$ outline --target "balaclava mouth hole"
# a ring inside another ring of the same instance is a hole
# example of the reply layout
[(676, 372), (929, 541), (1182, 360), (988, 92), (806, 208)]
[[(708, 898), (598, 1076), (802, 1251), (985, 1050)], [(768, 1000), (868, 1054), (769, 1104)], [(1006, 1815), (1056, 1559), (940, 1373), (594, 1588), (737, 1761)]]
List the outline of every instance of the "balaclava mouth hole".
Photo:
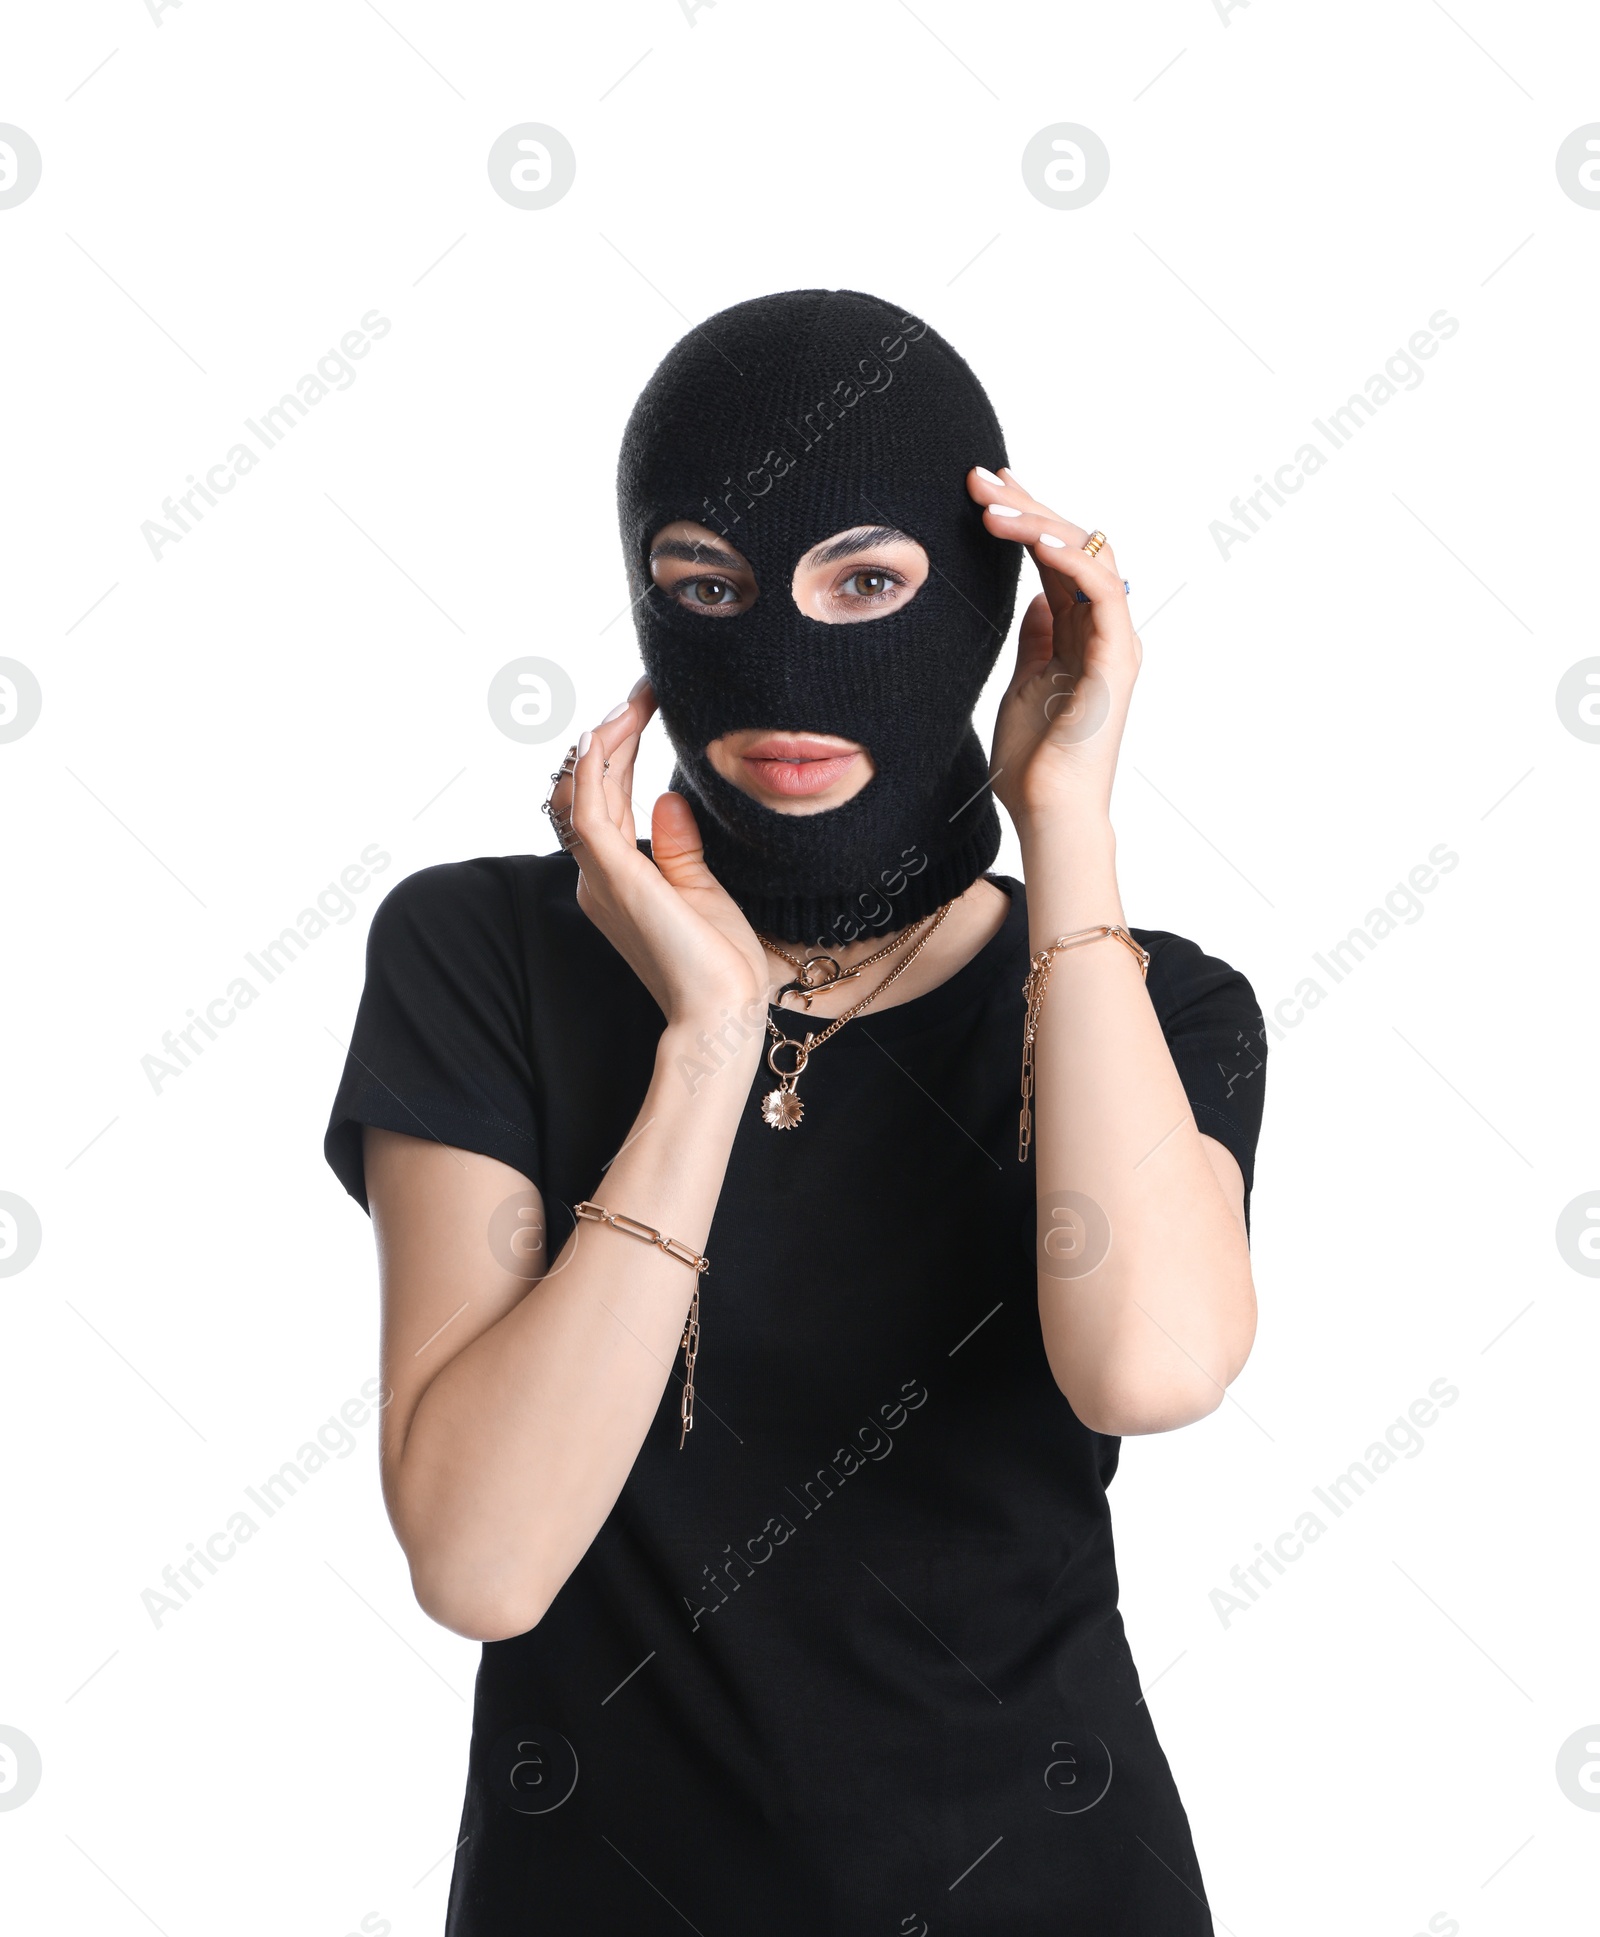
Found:
[[(987, 396), (965, 361), (921, 319), (859, 291), (802, 290), (762, 297), (719, 312), (676, 344), (654, 373), (630, 415), (619, 462), (619, 510), (641, 651), (677, 761), (671, 785), (691, 802), (709, 866), (757, 929), (782, 940), (826, 947), (918, 920), (970, 885), (995, 859), (1000, 825), (971, 714), (1011, 623), (1021, 548), (988, 534), (964, 481), (974, 464), (996, 471), (1007, 461), (1002, 433)], [(860, 742), (872, 756), (875, 774), (853, 799), (826, 811), (791, 815), (757, 802), (714, 771), (704, 749), (723, 734), (750, 729), (829, 733)], [(790, 591), (796, 562), (819, 542), (855, 526), (893, 526), (920, 542), (931, 561), (927, 580), (909, 602), (876, 619), (829, 625), (800, 612)], [(760, 591), (751, 608), (729, 619), (692, 613), (650, 581), (648, 547), (661, 528), (684, 519), (721, 534), (748, 560)]]

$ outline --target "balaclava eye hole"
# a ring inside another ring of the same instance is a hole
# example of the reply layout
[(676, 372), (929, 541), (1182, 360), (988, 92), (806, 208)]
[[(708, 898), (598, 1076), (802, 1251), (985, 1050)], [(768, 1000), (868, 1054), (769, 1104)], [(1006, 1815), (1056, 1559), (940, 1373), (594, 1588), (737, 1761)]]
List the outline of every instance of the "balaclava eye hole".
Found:
[[(990, 401), (965, 363), (926, 323), (868, 294), (813, 290), (757, 298), (714, 315), (670, 351), (637, 401), (624, 436), (619, 469), (619, 509), (641, 649), (678, 762), (671, 783), (694, 807), (709, 865), (757, 929), (800, 944), (843, 939), (839, 925), (866, 906), (889, 905), (894, 926), (919, 919), (965, 888), (995, 859), (999, 824), (971, 714), (1011, 622), (1021, 549), (987, 533), (964, 482), (974, 464), (998, 471), (1007, 455)], [(714, 772), (704, 750), (723, 734), (746, 729), (809, 731), (855, 739), (872, 754), (875, 775), (854, 798), (826, 812), (794, 816), (760, 804)], [(855, 526), (894, 526), (923, 545), (930, 573), (914, 598), (867, 623), (828, 625), (799, 611), (790, 592), (796, 563), (813, 545)], [(649, 578), (648, 545), (664, 526), (683, 518), (720, 534), (749, 561), (759, 592), (749, 609), (727, 618), (688, 612)]]
[(682, 597), (686, 587), (706, 581), (720, 581), (743, 593), (748, 588), (750, 604), (765, 593), (733, 541), (694, 535), (695, 521), (674, 521), (653, 535), (642, 563), (630, 574), (635, 598), (653, 581), (653, 561), (661, 555), (680, 568), (661, 589), (664, 596), (699, 616), (728, 617), (734, 614)]

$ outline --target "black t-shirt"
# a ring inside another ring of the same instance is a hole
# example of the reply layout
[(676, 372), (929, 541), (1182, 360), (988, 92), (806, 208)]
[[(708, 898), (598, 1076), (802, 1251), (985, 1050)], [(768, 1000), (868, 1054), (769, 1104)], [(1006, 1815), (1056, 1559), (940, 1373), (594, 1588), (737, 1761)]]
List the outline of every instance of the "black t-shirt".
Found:
[[(990, 875), (1012, 899), (1003, 927), (941, 987), (845, 1026), (805, 1070), (801, 1126), (774, 1132), (758, 1115), (769, 1072), (756, 1076), (707, 1241), (695, 1431), (678, 1451), (679, 1363), (619, 1500), (537, 1628), (483, 1648), (449, 1937), (612, 1933), (784, 1937), (1022, 1937), (1080, 1929), (1097, 1937), (1201, 1937), (1212, 1930), (1187, 1819), (1150, 1721), (1122, 1627), (1106, 1490), (1120, 1445), (1080, 1424), (1047, 1366), (1037, 1310), (1034, 1169), (1015, 1154), (1028, 927), (1022, 883)], [(561, 853), (430, 867), (397, 885), (375, 914), (355, 1036), (324, 1147), (339, 1178), (365, 1204), (360, 1126), (370, 1124), (496, 1156), (540, 1187), (553, 1258), (629, 1132), (650, 1079), (663, 1018), (644, 986), (575, 905), (576, 865)], [(1176, 935), (1134, 930), (1152, 954), (1147, 986), (1200, 1128), (1227, 1146), (1250, 1182), (1264, 1081), (1261, 1016), (1245, 978)]]

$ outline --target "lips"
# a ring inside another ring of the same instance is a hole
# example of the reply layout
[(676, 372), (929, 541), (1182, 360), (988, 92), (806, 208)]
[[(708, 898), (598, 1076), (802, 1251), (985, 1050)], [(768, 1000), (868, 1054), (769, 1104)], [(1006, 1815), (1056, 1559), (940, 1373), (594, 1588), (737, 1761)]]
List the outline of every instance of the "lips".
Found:
[(753, 780), (770, 793), (794, 797), (813, 795), (826, 790), (852, 767), (862, 754), (854, 747), (843, 749), (834, 741), (804, 734), (774, 734), (763, 737), (741, 756)]

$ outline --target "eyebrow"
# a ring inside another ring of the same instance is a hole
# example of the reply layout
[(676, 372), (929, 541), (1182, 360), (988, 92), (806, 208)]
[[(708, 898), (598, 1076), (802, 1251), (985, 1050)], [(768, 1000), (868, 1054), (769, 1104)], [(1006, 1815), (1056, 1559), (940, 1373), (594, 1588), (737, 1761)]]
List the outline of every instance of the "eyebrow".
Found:
[(915, 543), (907, 534), (895, 528), (884, 526), (872, 526), (852, 531), (830, 541), (812, 554), (810, 562), (814, 567), (822, 567), (875, 548), (893, 543)]
[(730, 571), (748, 571), (749, 567), (740, 556), (708, 544), (684, 540), (663, 540), (652, 547), (649, 556), (651, 563), (660, 557), (720, 568)]

